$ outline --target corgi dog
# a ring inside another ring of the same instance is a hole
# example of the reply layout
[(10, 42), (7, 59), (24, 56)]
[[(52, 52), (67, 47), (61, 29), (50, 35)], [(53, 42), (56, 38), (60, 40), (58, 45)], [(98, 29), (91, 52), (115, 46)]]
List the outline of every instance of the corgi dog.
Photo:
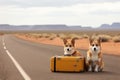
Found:
[(74, 38), (70, 40), (64, 39), (63, 38), (64, 48), (64, 56), (81, 56), (81, 53), (75, 49), (75, 42), (76, 38)]
[(90, 45), (89, 43), (89, 50), (87, 52), (87, 58), (86, 62), (88, 69), (88, 71), (92, 71), (95, 72), (93, 71), (97, 72), (102, 71), (104, 66), (103, 59), (101, 51), (101, 39), (100, 38), (96, 39), (91, 39), (90, 37), (89, 41)]

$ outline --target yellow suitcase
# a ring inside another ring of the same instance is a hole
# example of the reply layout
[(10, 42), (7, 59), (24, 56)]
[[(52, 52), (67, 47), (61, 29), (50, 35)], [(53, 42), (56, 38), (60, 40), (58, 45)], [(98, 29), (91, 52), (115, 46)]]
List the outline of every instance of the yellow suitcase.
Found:
[(82, 56), (75, 56), (77, 57), (73, 56), (53, 56), (52, 58), (51, 56), (50, 63), (50, 68), (52, 72), (81, 72), (85, 71), (85, 58)]

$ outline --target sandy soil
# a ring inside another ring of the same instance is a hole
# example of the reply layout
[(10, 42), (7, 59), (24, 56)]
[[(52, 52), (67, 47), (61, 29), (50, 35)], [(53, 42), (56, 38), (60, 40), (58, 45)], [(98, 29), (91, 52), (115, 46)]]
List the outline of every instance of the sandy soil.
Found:
[[(30, 37), (23, 35), (16, 35), (17, 37), (27, 40), (40, 43), (53, 45), (62, 46), (63, 46), (63, 42), (60, 38), (56, 38), (52, 40), (51, 40), (47, 38), (40, 38)], [(111, 41), (109, 42), (103, 42), (102, 45), (102, 52), (108, 54), (116, 55), (120, 55), (120, 43), (115, 43)], [(89, 40), (87, 39), (78, 39), (80, 40), (76, 40), (76, 45), (75, 43), (76, 48), (81, 49), (83, 49), (87, 50), (89, 47)]]

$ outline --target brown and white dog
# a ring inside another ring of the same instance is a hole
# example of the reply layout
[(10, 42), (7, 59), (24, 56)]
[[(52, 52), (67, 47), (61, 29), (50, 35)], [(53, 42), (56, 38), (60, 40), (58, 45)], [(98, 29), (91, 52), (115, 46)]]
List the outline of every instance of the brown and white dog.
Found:
[(74, 38), (70, 40), (64, 39), (63, 38), (64, 46), (64, 56), (81, 56), (81, 53), (75, 49), (75, 42), (76, 38)]
[(88, 71), (93, 71), (97, 72), (102, 71), (104, 66), (103, 59), (101, 51), (101, 39), (99, 38), (97, 39), (89, 39), (90, 44), (89, 49), (87, 52), (87, 58), (86, 63), (88, 67)]

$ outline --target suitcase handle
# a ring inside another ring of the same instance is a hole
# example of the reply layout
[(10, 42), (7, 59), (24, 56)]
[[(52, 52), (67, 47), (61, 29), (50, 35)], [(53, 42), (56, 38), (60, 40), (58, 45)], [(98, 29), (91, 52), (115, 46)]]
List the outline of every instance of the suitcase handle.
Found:
[(54, 57), (54, 72), (56, 72), (56, 57)]
[(64, 56), (71, 56), (71, 54), (64, 54)]

